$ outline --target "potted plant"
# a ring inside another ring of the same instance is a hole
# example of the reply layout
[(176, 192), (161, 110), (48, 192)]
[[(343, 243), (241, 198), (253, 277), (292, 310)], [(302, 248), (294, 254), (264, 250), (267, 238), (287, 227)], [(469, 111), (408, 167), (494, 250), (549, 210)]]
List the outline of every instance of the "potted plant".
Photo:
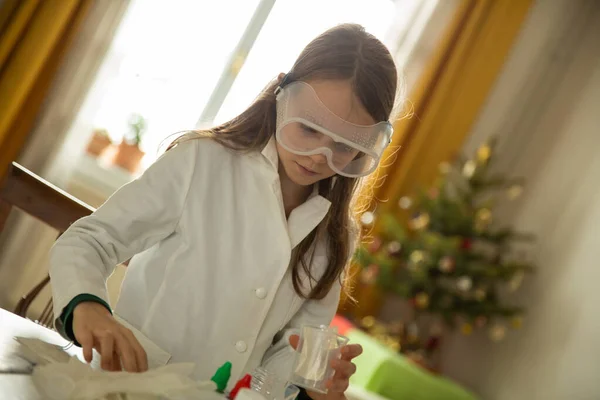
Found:
[(140, 148), (140, 144), (147, 127), (146, 119), (139, 114), (132, 114), (128, 121), (129, 131), (124, 136), (118, 147), (113, 163), (123, 168), (131, 173), (135, 173), (139, 167), (140, 162), (145, 154)]
[(86, 151), (88, 154), (96, 158), (102, 155), (103, 152), (112, 145), (112, 141), (109, 135), (107, 130), (102, 128), (94, 129), (92, 136), (87, 146)]

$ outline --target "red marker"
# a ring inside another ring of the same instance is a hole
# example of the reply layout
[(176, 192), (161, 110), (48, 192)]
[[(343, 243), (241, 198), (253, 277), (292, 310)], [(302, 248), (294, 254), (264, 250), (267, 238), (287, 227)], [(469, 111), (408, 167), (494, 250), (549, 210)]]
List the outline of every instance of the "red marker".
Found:
[(250, 388), (252, 377), (250, 374), (246, 374), (243, 378), (238, 381), (232, 391), (230, 392), (229, 397), (230, 400), (234, 400), (238, 393), (242, 388)]

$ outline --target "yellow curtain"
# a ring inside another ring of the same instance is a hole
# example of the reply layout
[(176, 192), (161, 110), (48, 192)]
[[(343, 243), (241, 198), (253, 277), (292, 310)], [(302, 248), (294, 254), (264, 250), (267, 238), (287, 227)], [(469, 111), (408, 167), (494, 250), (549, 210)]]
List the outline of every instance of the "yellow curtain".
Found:
[[(397, 151), (394, 163), (380, 167), (380, 176), (387, 176), (384, 182), (374, 190), (373, 198), (382, 201), (376, 208), (382, 211), (395, 207), (400, 197), (413, 194), (416, 187), (432, 183), (438, 172), (439, 163), (450, 159), (458, 153), (497, 77), (533, 1), (529, 0), (508, 1), (488, 0), (462, 0), (455, 16), (430, 63), (419, 79), (408, 99), (414, 104), (414, 114), (411, 118), (398, 121), (395, 125), (393, 142), (388, 151)], [(359, 303), (350, 310), (357, 316), (376, 315), (381, 305), (383, 295), (373, 286), (363, 286), (357, 278), (355, 296)], [(376, 234), (380, 228), (376, 221), (371, 233)]]
[(52, 82), (53, 77), (72, 40), (76, 35), (92, 4), (92, 0), (5, 0), (0, 8), (0, 178), (5, 174), (7, 166), (16, 158), (24, 144), (45, 96)]

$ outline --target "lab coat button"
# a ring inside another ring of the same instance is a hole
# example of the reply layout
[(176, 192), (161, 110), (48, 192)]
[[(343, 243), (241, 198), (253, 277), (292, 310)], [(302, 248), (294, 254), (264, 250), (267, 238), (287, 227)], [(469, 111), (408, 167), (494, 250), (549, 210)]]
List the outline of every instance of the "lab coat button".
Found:
[(256, 297), (260, 299), (265, 299), (267, 295), (267, 293), (266, 289), (261, 287), (261, 288), (256, 289), (255, 292)]
[(238, 341), (235, 345), (236, 350), (241, 353), (245, 352), (247, 349), (247, 344), (243, 341)]

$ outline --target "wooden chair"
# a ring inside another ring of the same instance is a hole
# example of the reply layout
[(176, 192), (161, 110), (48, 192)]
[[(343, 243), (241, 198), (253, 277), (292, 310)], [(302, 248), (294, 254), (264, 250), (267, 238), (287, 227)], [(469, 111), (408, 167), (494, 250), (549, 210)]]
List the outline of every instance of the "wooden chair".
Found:
[[(13, 162), (0, 188), (0, 232), (3, 229), (12, 208), (17, 208), (57, 230), (59, 236), (75, 221), (92, 213), (95, 209), (34, 174), (18, 164)], [(28, 293), (21, 298), (14, 311), (15, 314), (25, 317), (32, 302), (50, 281), (51, 277), (47, 276)], [(37, 322), (45, 326), (51, 327), (53, 322), (52, 298), (50, 298)]]

